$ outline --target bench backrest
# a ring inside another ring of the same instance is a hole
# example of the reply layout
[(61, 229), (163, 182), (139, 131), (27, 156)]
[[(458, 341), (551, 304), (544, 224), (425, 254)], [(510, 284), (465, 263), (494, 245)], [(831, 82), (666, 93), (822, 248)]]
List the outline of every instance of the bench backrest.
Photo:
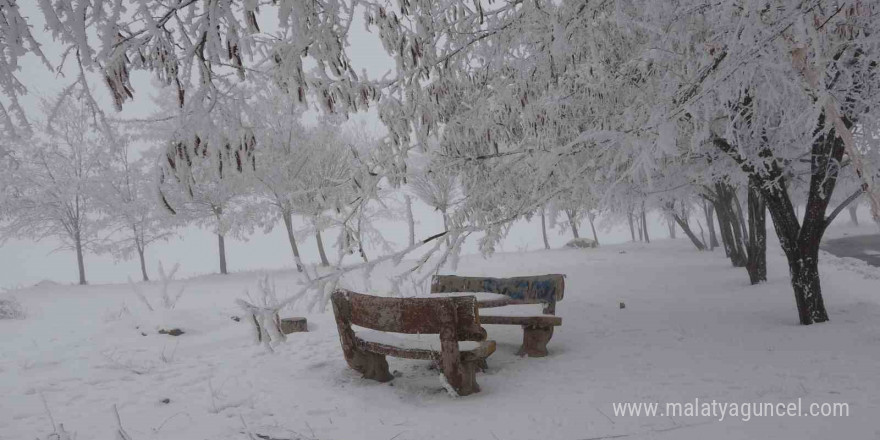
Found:
[(475, 297), (469, 296), (442, 298), (402, 298), (380, 297), (343, 290), (338, 290), (331, 295), (331, 300), (338, 325), (341, 330), (349, 329), (354, 325), (380, 331), (410, 334), (431, 334), (452, 333), (457, 341), (481, 341), (486, 339), (486, 331), (480, 327)]
[(478, 277), (466, 277), (451, 275), (436, 275), (432, 276), (431, 293), (470, 292), (486, 292), (505, 295), (518, 304), (536, 304), (541, 303), (545, 304), (545, 313), (555, 313), (555, 303), (563, 299), (564, 293), (564, 274), (549, 274), (548, 275), (502, 278)]

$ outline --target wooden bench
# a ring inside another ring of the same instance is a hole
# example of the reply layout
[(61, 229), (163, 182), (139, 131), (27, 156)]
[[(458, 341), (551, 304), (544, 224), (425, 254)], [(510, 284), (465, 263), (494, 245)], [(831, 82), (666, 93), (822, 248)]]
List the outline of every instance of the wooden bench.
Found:
[(474, 292), (486, 292), (503, 295), (505, 298), (478, 301), (478, 308), (489, 308), (527, 304), (543, 304), (543, 313), (517, 316), (495, 316), (482, 314), (480, 324), (519, 325), (523, 328), (523, 343), (517, 354), (521, 356), (542, 357), (548, 355), (547, 344), (552, 336), (554, 327), (562, 324), (562, 318), (555, 316), (556, 303), (564, 298), (564, 275), (558, 274), (549, 275), (505, 278), (465, 277), (450, 275), (436, 275), (432, 277), (431, 293)]
[[(349, 366), (363, 374), (364, 378), (385, 382), (392, 379), (385, 356), (436, 361), (450, 386), (462, 397), (480, 391), (475, 379), (476, 370), (495, 349), (495, 342), (486, 340), (486, 331), (481, 327), (475, 297), (469, 296), (442, 298), (400, 298), (378, 297), (338, 289), (330, 296), (344, 356)], [(440, 350), (408, 348), (360, 338), (352, 327), (353, 325), (382, 332), (425, 335), (439, 335)], [(460, 350), (459, 341), (477, 341), (477, 347), (471, 350)]]

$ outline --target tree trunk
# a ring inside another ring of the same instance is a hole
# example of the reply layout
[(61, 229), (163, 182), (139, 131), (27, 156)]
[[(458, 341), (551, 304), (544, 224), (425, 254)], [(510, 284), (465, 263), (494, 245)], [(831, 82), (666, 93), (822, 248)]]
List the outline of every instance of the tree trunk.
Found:
[(715, 184), (717, 199), (714, 204), (717, 214), (722, 237), (726, 253), (730, 259), (734, 267), (745, 267), (747, 264), (747, 259), (740, 222), (737, 218), (734, 206), (733, 187), (726, 183), (719, 182)]
[(729, 210), (729, 220), (731, 229), (733, 233), (733, 241), (739, 261), (738, 267), (744, 267), (747, 263), (747, 256), (744, 243), (745, 238), (740, 225), (743, 221), (735, 210)]
[(363, 240), (361, 230), (362, 232), (362, 216), (359, 215), (357, 225), (357, 235), (358, 251), (364, 262), (367, 263), (369, 262), (368, 258), (363, 245)]
[(141, 270), (142, 272), (142, 277), (144, 282), (148, 282), (149, 280), (146, 268), (145, 259), (145, 251), (142, 246), (138, 244), (137, 249), (139, 257)]
[[(713, 143), (736, 161), (760, 190), (771, 217), (782, 248), (787, 257), (800, 323), (806, 325), (828, 321), (828, 316), (822, 296), (818, 267), (818, 254), (820, 242), (828, 223), (825, 213), (836, 185), (839, 169), (836, 165), (841, 162), (845, 147), (842, 138), (832, 129), (825, 133), (825, 116), (823, 113), (815, 130), (816, 136), (811, 145), (811, 171), (809, 191), (803, 216), (803, 224), (799, 223), (796, 211), (785, 184), (784, 172), (769, 147), (760, 152), (764, 158), (761, 170), (757, 169), (738, 153), (737, 149), (724, 140), (716, 138)], [(848, 121), (848, 130), (853, 124)]]
[(281, 216), (286, 228), (287, 233), (289, 242), (293, 255), (295, 264), (298, 272), (303, 272), (304, 268), (298, 248), (293, 229), (292, 222), (292, 213), (288, 212), (283, 212)]
[(579, 237), (579, 233), (576, 222), (574, 221), (574, 217), (571, 211), (566, 209), (565, 211), (573, 234), (573, 239), (578, 239)]
[(676, 220), (671, 216), (667, 216), (667, 218), (666, 218), (669, 231), (669, 238), (672, 239), (676, 239), (676, 231), (675, 226)]
[(85, 273), (84, 260), (82, 244), (81, 235), (77, 231), (74, 238), (75, 242), (75, 248), (77, 260), (79, 280), (79, 285), (87, 285)]
[(754, 184), (749, 184), (748, 196), (749, 230), (748, 259), (746, 266), (750, 279), (752, 285), (767, 281), (766, 252), (766, 208), (762, 197), (759, 191)]
[(682, 230), (691, 241), (699, 252), (705, 250), (705, 244), (694, 234), (689, 225), (684, 206), (682, 208), (682, 216), (678, 215), (675, 210), (675, 202), (668, 204), (667, 209), (668, 211), (667, 218), (672, 220), (677, 223)]
[(789, 265), (791, 277), (800, 323), (804, 325), (824, 322), (829, 320), (822, 295), (818, 267), (818, 247), (818, 239), (815, 244), (805, 242), (803, 247), (796, 247), (785, 252)]
[(596, 229), (595, 230), (594, 221), (595, 215), (588, 213), (588, 218), (596, 246), (599, 246), (599, 242)]
[(725, 251), (725, 255), (730, 258), (735, 267), (736, 264), (732, 255), (734, 251), (732, 236), (732, 232), (730, 230), (729, 223), (726, 216), (726, 212), (716, 204), (716, 210), (719, 226), (719, 232), (721, 236), (721, 243)]
[(789, 259), (789, 263), (792, 276), (792, 283), (794, 290), (801, 323), (807, 325), (816, 322), (824, 322), (828, 320), (828, 316), (821, 293), (821, 288), (818, 267), (818, 246), (811, 256), (803, 258), (799, 255)]
[(650, 239), (649, 239), (647, 223), (646, 216), (646, 212), (643, 205), (641, 213), (641, 217), (642, 227), (644, 231), (644, 238), (646, 243), (650, 243)]
[(636, 241), (634, 225), (633, 216), (631, 212), (629, 212), (628, 214), (627, 212), (627, 217), (630, 231), (631, 233), (631, 238), (634, 243)]
[(550, 250), (550, 247), (548, 239), (546, 227), (545, 212), (544, 208), (542, 207), (540, 211), (541, 218), (541, 222), (542, 234), (544, 245), (546, 250)]
[(857, 205), (853, 205), (853, 206), (848, 207), (848, 209), (852, 225), (857, 226), (859, 225), (857, 211), (858, 206)]
[(640, 216), (639, 215), (636, 219), (636, 223), (640, 242), (644, 242), (644, 237), (642, 221)]
[(321, 266), (326, 267), (330, 265), (325, 252), (320, 230), (316, 227), (315, 235), (320, 258), (321, 260)]
[(709, 250), (713, 250), (719, 246), (715, 229), (714, 210), (714, 204), (708, 201), (704, 197), (703, 201), (703, 205), (708, 229), (709, 229)]
[(734, 203), (736, 217), (739, 223), (743, 243), (746, 243), (747, 238), (749, 235), (747, 224), (746, 217), (743, 210), (742, 205), (736, 193), (735, 189), (732, 194), (732, 198)]
[(415, 233), (414, 218), (412, 210), (412, 199), (410, 195), (405, 195), (406, 210), (408, 227), (409, 239), (409, 246), (411, 247), (415, 245)]
[(224, 235), (217, 233), (218, 240), (218, 244), (220, 267), (220, 273), (225, 275), (228, 274), (227, 267), (226, 253), (225, 246), (225, 239)]
[(445, 235), (444, 239), (448, 248), (449, 244), (450, 246), (450, 240), (449, 238), (450, 234), (448, 234), (448, 225), (449, 221), (446, 209), (442, 210), (441, 209), (441, 213), (443, 221), (443, 229), (447, 232)]
[(681, 217), (676, 214), (672, 214), (674, 219), (692, 242), (699, 252), (705, 250), (705, 246), (699, 238), (697, 238), (690, 228), (688, 223), (684, 221)]

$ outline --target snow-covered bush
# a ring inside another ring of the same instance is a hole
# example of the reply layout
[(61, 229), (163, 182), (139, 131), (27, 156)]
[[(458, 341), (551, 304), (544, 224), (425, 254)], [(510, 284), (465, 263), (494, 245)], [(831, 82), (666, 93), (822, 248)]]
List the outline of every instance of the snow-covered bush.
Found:
[(266, 275), (258, 281), (259, 298), (253, 298), (248, 291), (244, 291), (249, 301), (241, 299), (236, 301), (239, 306), (250, 315), (250, 320), (254, 325), (254, 341), (265, 346), (271, 351), (273, 343), (285, 341), (286, 337), (280, 328), (281, 324), (278, 312), (282, 306), (277, 297), (275, 284), (271, 281), (270, 276)]
[(16, 298), (12, 297), (0, 298), (0, 319), (24, 319), (26, 315), (23, 308)]
[[(158, 271), (160, 276), (161, 288), (161, 306), (166, 310), (173, 310), (180, 299), (185, 289), (185, 285), (181, 286), (174, 294), (170, 294), (170, 284), (173, 282), (176, 274), (179, 269), (179, 264), (175, 264), (169, 273), (166, 273), (161, 262), (158, 263)], [(135, 294), (139, 299), (152, 313), (155, 309), (144, 294), (142, 289), (129, 278), (129, 283)]]
[(566, 243), (565, 247), (572, 248), (594, 248), (598, 246), (597, 242), (591, 239), (582, 237), (571, 240), (567, 243)]

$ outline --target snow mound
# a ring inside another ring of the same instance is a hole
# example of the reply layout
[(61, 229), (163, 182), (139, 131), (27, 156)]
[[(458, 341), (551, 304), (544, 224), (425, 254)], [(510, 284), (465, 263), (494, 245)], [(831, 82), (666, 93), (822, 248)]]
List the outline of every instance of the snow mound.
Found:
[(59, 286), (59, 283), (56, 282), (51, 280), (45, 279), (38, 282), (33, 286), (38, 287), (44, 287)]
[(570, 248), (595, 248), (599, 245), (596, 241), (588, 238), (576, 238), (566, 243), (565, 247)]

